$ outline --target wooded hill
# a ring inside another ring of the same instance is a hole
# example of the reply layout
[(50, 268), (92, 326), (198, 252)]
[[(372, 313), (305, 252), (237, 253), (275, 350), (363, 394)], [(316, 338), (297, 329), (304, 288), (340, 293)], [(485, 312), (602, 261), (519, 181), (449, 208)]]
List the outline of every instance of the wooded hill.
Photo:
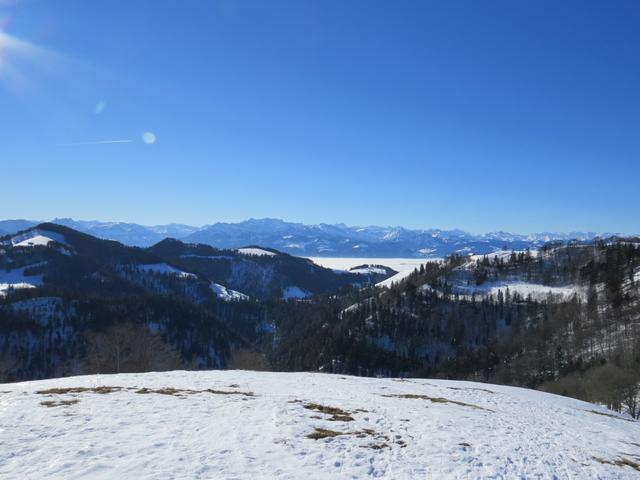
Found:
[[(58, 226), (43, 225), (38, 231), (62, 236), (43, 245), (19, 246), (5, 237), (0, 258), (0, 271), (21, 271), (25, 278), (42, 280), (33, 288), (7, 290), (0, 303), (0, 375), (8, 381), (82, 373), (138, 371), (174, 368), (251, 368), (285, 370), (314, 370), (362, 375), (442, 377), (485, 381), (538, 388), (602, 402), (638, 415), (636, 400), (640, 368), (640, 240), (614, 239), (587, 244), (547, 244), (538, 251), (500, 252), (484, 256), (454, 256), (428, 263), (391, 288), (376, 287), (356, 275), (336, 273), (278, 252), (251, 256), (168, 240), (150, 249), (139, 249), (101, 240)], [(264, 294), (251, 298), (225, 302), (212, 293), (211, 281), (233, 277), (221, 262), (238, 262)], [(286, 301), (279, 298), (283, 287), (291, 282), (310, 290), (317, 287), (316, 295)], [(266, 269), (277, 274), (271, 288), (259, 285)]]

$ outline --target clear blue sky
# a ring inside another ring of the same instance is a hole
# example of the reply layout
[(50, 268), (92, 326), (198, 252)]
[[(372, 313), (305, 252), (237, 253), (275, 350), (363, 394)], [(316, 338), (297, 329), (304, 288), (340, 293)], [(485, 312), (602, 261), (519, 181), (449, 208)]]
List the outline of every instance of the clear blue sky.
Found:
[[(2, 187), (0, 218), (48, 219), (57, 216), (154, 224), (172, 222), (200, 224), (269, 216), (293, 221), (459, 228), (475, 232), (506, 230), (524, 233), (549, 230), (640, 231), (640, 1), (457, 1), (293, 0), (289, 1), (101, 0), (0, 0), (0, 167)], [(144, 132), (152, 132), (157, 140), (152, 145), (141, 140)], [(120, 143), (91, 143), (124, 139)]]

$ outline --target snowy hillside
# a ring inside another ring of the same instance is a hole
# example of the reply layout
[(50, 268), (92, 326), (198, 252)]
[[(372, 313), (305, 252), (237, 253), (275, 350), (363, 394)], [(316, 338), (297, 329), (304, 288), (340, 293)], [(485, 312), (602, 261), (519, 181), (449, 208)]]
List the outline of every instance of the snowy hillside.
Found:
[(638, 479), (640, 458), (640, 423), (592, 404), (524, 389), (466, 382), (361, 378), (309, 373), (261, 373), (238, 371), (180, 372), (94, 376), (0, 385), (0, 478), (144, 478), (326, 479), (359, 478), (411, 479), (418, 478), (574, 478)]

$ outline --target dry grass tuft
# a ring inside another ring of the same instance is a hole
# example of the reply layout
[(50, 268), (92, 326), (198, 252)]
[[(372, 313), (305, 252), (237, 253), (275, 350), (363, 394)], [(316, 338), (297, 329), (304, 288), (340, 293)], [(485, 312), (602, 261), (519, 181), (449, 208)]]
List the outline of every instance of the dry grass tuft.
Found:
[(331, 407), (315, 403), (310, 403), (302, 406), (306, 409), (319, 412), (330, 416), (329, 421), (338, 421), (347, 422), (354, 421), (354, 419), (349, 412), (339, 408), (335, 407)]
[(315, 431), (307, 435), (307, 439), (308, 438), (316, 440), (326, 438), (332, 438), (341, 435), (346, 435), (350, 434), (327, 429), (321, 428), (315, 428)]
[(386, 448), (390, 448), (390, 447), (387, 443), (375, 444), (372, 443), (372, 444), (367, 445), (367, 447), (372, 449), (375, 450), (380, 450)]
[(613, 460), (608, 460), (597, 457), (591, 457), (598, 462), (603, 464), (614, 465), (621, 467), (627, 466), (632, 468), (640, 472), (640, 464), (627, 458), (621, 457), (617, 459)]
[(89, 392), (101, 394), (105, 394), (114, 392), (119, 391), (123, 389), (123, 387), (109, 386), (99, 386), (97, 387), (79, 387), (57, 388), (53, 388), (44, 390), (40, 390), (35, 392), (37, 394), (45, 394), (49, 395), (54, 394), (61, 394), (78, 393)]
[(166, 387), (158, 389), (151, 389), (144, 387), (134, 393), (141, 394), (150, 394), (152, 393), (166, 395), (173, 395), (177, 396), (183, 393), (192, 393), (191, 391), (172, 388), (170, 387)]
[(125, 390), (133, 390), (139, 394), (149, 394), (153, 393), (157, 394), (178, 396), (190, 394), (209, 393), (219, 395), (235, 395), (249, 397), (255, 396), (253, 392), (233, 391), (228, 391), (211, 389), (199, 390), (179, 389), (171, 387), (166, 387), (155, 389), (144, 387), (141, 388), (131, 387), (126, 388), (117, 386), (100, 386), (96, 387), (80, 387), (54, 388), (36, 391), (36, 394), (50, 395), (71, 394), (83, 393), (87, 392), (91, 393), (104, 394)]
[(248, 397), (253, 397), (256, 395), (252, 392), (234, 391), (226, 391), (210, 389), (200, 391), (195, 393), (208, 393), (220, 395), (236, 395)]
[(77, 399), (74, 399), (70, 400), (62, 400), (58, 401), (50, 400), (40, 402), (41, 405), (47, 407), (67, 406), (70, 405), (76, 404), (80, 401)]
[(432, 403), (451, 404), (462, 406), (469, 407), (481, 410), (488, 411), (492, 412), (492, 410), (472, 404), (467, 403), (449, 399), (441, 397), (432, 397), (427, 395), (415, 394), (395, 394), (393, 395), (382, 395), (385, 397), (389, 397), (411, 399), (417, 399), (428, 400), (432, 402)]
[(179, 389), (171, 387), (166, 387), (158, 389), (150, 389), (145, 387), (136, 391), (135, 393), (144, 394), (149, 394), (153, 393), (157, 394), (178, 396), (205, 393), (220, 395), (235, 395), (251, 397), (256, 396), (251, 392), (228, 391), (209, 389), (201, 390)]

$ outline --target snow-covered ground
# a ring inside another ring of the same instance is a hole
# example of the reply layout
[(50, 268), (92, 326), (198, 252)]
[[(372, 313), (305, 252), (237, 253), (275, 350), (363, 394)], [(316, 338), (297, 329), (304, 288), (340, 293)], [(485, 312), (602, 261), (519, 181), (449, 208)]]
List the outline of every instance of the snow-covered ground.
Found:
[(356, 258), (322, 257), (307, 257), (318, 265), (331, 269), (348, 271), (354, 267), (367, 264), (370, 265), (381, 265), (389, 267), (399, 273), (377, 284), (380, 286), (389, 286), (393, 283), (397, 282), (409, 275), (422, 264), (434, 261), (438, 261), (438, 259), (400, 258)]
[(43, 229), (34, 229), (24, 233), (15, 235), (9, 239), (8, 243), (15, 247), (23, 247), (46, 246), (50, 243), (55, 242), (66, 245), (66, 242), (63, 235)]
[(25, 275), (25, 269), (28, 269), (37, 266), (37, 264), (13, 269), (8, 271), (0, 267), (0, 297), (5, 295), (10, 288), (16, 289), (27, 288), (34, 288), (41, 285), (43, 280), (42, 275)]
[(638, 479), (640, 472), (635, 465), (640, 461), (640, 423), (585, 402), (524, 389), (466, 382), (359, 378), (324, 374), (212, 371), (90, 376), (0, 385), (0, 477), (9, 479), (70, 478), (113, 479), (358, 479), (362, 478), (407, 479)]
[(226, 301), (233, 301), (248, 300), (249, 296), (221, 285), (214, 282), (210, 282), (210, 287), (214, 294), (219, 298)]

